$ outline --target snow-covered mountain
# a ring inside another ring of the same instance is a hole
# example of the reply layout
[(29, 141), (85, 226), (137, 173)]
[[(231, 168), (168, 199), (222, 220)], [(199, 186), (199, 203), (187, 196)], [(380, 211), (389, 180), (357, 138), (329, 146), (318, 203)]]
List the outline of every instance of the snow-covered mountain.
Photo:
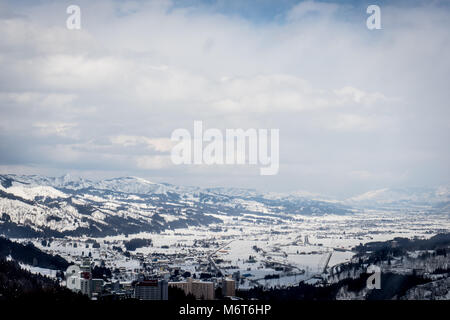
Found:
[(356, 206), (368, 208), (410, 208), (414, 207), (418, 208), (423, 207), (429, 207), (435, 210), (450, 213), (450, 187), (440, 186), (442, 187), (430, 188), (386, 188), (370, 191), (348, 199), (345, 203), (352, 206)]
[(95, 181), (67, 176), (57, 177), (47, 177), (35, 175), (9, 175), (0, 175), (0, 232), (9, 236), (35, 236), (44, 234), (53, 236), (72, 235), (76, 236), (85, 235), (96, 236), (145, 231), (158, 232), (166, 229), (215, 223), (220, 223), (226, 216), (266, 223), (276, 223), (304, 215), (349, 214), (357, 209), (418, 210), (439, 213), (450, 213), (450, 193), (448, 188), (381, 189), (353, 197), (345, 201), (339, 201), (306, 192), (278, 193), (261, 193), (255, 190), (238, 188), (207, 188), (179, 186), (163, 183), (157, 183), (134, 177), (124, 177)]
[(326, 201), (311, 200), (303, 196), (263, 194), (253, 190), (234, 188), (206, 188), (177, 186), (163, 183), (156, 183), (135, 177), (125, 177), (95, 181), (67, 176), (59, 177), (46, 177), (34, 175), (10, 175), (0, 175), (0, 232), (9, 236), (66, 235), (85, 235), (96, 236), (145, 231), (157, 232), (165, 229), (222, 222), (220, 217), (231, 216), (276, 223), (280, 220), (292, 219), (296, 215), (348, 214), (352, 212), (350, 207)]

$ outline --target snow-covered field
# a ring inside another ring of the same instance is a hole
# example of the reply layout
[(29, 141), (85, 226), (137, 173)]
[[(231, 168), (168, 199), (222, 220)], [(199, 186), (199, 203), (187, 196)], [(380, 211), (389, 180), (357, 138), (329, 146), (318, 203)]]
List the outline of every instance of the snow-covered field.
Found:
[[(256, 284), (268, 286), (278, 286), (293, 285), (314, 275), (321, 272), (330, 253), (329, 266), (336, 265), (350, 260), (354, 253), (349, 250), (359, 244), (374, 241), (383, 241), (399, 237), (416, 237), (427, 238), (437, 233), (450, 230), (450, 220), (448, 215), (429, 215), (418, 213), (392, 213), (372, 211), (353, 215), (297, 216), (288, 223), (273, 224), (256, 222), (238, 217), (221, 217), (224, 223), (215, 225), (170, 230), (160, 233), (140, 233), (126, 236), (121, 235), (98, 238), (68, 238), (52, 240), (49, 246), (43, 246), (40, 239), (35, 239), (33, 244), (48, 252), (61, 255), (70, 261), (79, 261), (83, 257), (90, 256), (98, 265), (102, 260), (110, 268), (121, 268), (126, 279), (131, 279), (142, 270), (142, 260), (152, 263), (160, 268), (179, 267), (184, 271), (195, 273), (206, 272), (210, 257), (214, 260), (217, 267), (225, 274), (232, 274), (237, 271), (247, 279), (240, 288), (250, 287)], [(134, 238), (152, 239), (152, 245), (136, 249), (128, 258), (116, 250), (118, 246), (125, 251), (123, 243)], [(93, 241), (99, 244), (99, 248), (93, 247)], [(278, 275), (271, 279), (264, 279), (268, 276)]]

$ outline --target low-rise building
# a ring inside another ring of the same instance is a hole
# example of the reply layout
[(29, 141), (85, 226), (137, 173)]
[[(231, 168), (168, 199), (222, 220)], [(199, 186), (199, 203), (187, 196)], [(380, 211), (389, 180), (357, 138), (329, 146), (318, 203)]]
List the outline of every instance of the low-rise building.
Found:
[(160, 279), (152, 279), (148, 280), (141, 280), (136, 283), (134, 287), (134, 298), (140, 300), (168, 300), (168, 284), (166, 280)]
[(209, 300), (214, 300), (214, 283), (210, 282), (195, 280), (188, 277), (186, 281), (178, 282), (169, 282), (169, 286), (177, 287), (183, 290), (186, 295), (190, 294), (194, 295), (196, 299)]
[(230, 296), (235, 296), (235, 290), (236, 284), (235, 280), (228, 278), (224, 278), (222, 281), (222, 295), (225, 296), (232, 297)]

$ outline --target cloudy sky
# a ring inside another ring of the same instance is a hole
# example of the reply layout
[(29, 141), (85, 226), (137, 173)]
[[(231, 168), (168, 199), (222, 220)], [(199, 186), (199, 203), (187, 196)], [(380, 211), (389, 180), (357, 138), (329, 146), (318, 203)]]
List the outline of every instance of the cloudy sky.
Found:
[[(277, 191), (307, 190), (313, 192), (341, 196), (346, 196), (386, 187), (449, 185), (450, 178), (449, 164), (450, 110), (450, 3), (446, 1), (376, 1), (381, 9), (381, 30), (368, 30), (366, 7), (373, 2), (356, 1), (224, 1), (106, 1), (0, 1), (0, 172), (53, 175), (68, 173), (94, 178), (134, 175), (152, 180), (186, 185), (246, 187)], [(280, 168), (277, 176), (259, 176), (259, 166), (175, 166), (170, 162), (171, 134), (177, 128), (193, 130), (193, 120), (202, 120), (206, 128), (280, 128)], [(66, 7), (75, 3), (81, 7), (81, 30), (68, 30)]]

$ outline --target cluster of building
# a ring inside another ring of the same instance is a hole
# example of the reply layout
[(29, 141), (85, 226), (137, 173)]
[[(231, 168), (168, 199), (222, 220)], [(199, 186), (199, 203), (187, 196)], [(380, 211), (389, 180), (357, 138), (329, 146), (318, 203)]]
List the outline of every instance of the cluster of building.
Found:
[(66, 272), (66, 286), (73, 291), (87, 295), (92, 299), (96, 299), (101, 296), (112, 296), (119, 299), (128, 298), (132, 298), (140, 300), (168, 300), (169, 291), (169, 287), (175, 287), (183, 290), (186, 295), (193, 295), (196, 299), (205, 300), (214, 300), (216, 297), (216, 288), (221, 286), (221, 292), (223, 297), (234, 297), (236, 288), (236, 279), (226, 277), (219, 280), (215, 278), (214, 281), (206, 281), (195, 279), (188, 277), (183, 281), (169, 281), (170, 274), (164, 272), (156, 275), (150, 276), (139, 275), (135, 280), (130, 282), (110, 281), (93, 278), (92, 273), (93, 264), (89, 258), (85, 258), (79, 265), (73, 265), (69, 266)]
[(73, 291), (80, 292), (91, 297), (99, 294), (103, 291), (104, 283), (104, 279), (92, 279), (92, 266), (90, 260), (84, 259), (81, 265), (73, 265), (69, 266), (66, 272), (66, 286)]
[(140, 279), (134, 286), (134, 293), (133, 298), (140, 300), (168, 300), (168, 282), (163, 279)]
[[(177, 287), (183, 290), (186, 295), (192, 294), (196, 299), (205, 300), (215, 300), (215, 283), (211, 281), (206, 281), (194, 280), (190, 277), (185, 281), (173, 282), (169, 282), (169, 286)], [(236, 280), (229, 278), (223, 278), (221, 283), (222, 291), (222, 295), (225, 297), (230, 297), (235, 296)]]

